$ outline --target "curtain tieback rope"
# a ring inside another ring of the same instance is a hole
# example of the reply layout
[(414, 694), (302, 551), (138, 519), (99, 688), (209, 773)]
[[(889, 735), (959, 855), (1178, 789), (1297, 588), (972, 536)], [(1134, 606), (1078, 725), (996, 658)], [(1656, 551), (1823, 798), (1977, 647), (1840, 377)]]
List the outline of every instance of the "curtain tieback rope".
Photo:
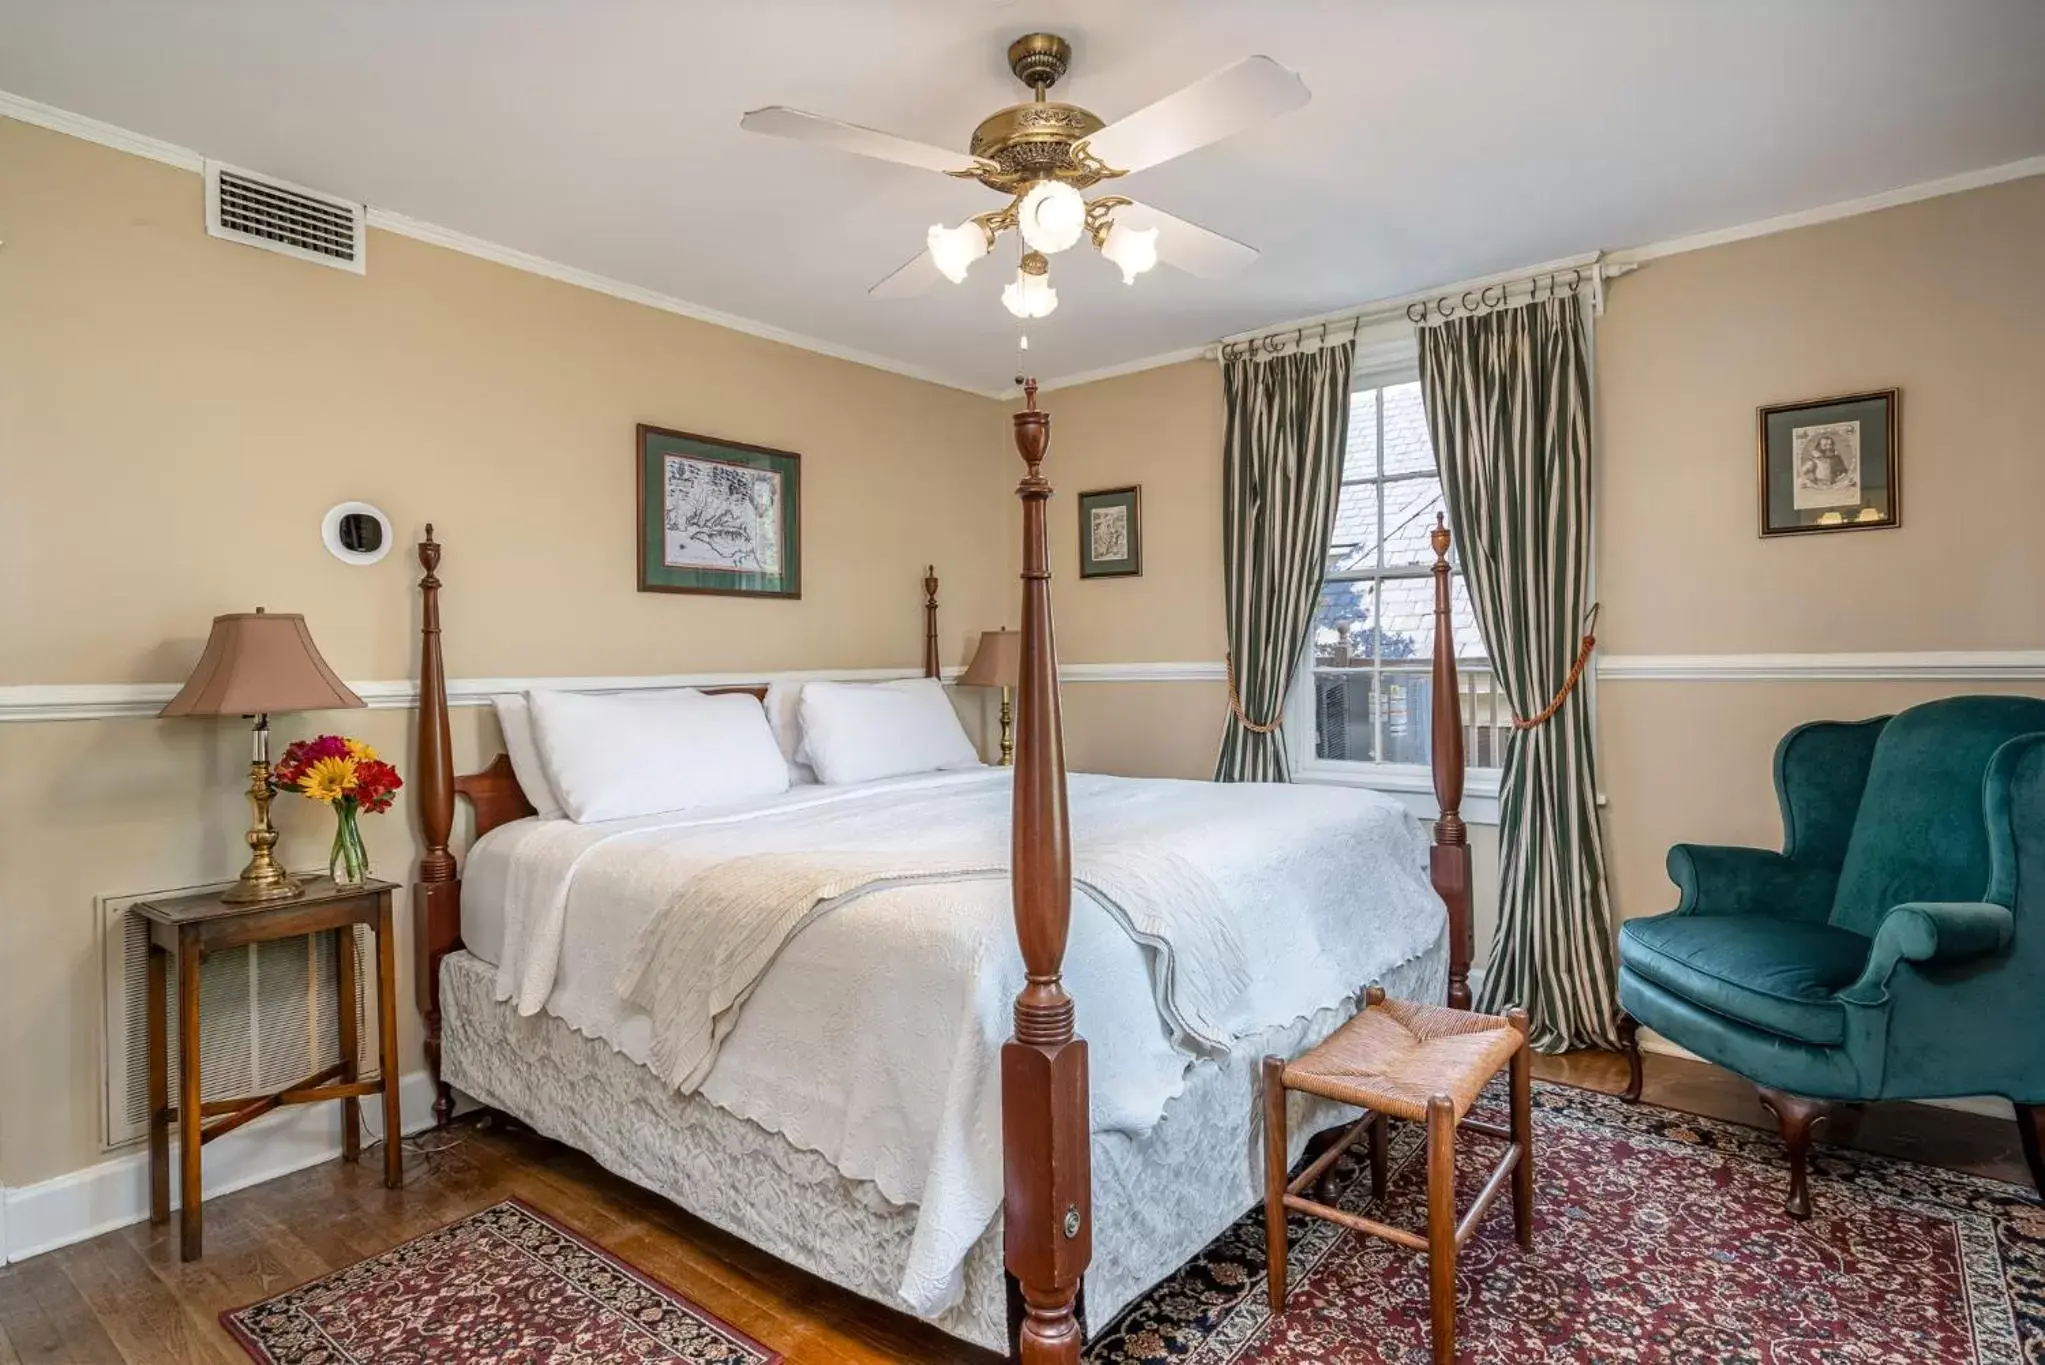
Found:
[(1596, 643), (1594, 631), (1601, 604), (1594, 602), (1586, 615), (1584, 633), (1576, 659), (1559, 691), (1545, 708), (1531, 719), (1524, 719), (1515, 714), (1511, 720), (1515, 731), (1531, 731), (1551, 720), (1580, 682)]
[(1267, 724), (1261, 724), (1251, 720), (1245, 712), (1239, 695), (1233, 663), (1232, 651), (1225, 653), (1225, 667), (1228, 704), (1235, 719), (1242, 727), (1252, 733), (1262, 735), (1271, 734), (1279, 729), (1283, 722), (1282, 709), (1278, 718)]

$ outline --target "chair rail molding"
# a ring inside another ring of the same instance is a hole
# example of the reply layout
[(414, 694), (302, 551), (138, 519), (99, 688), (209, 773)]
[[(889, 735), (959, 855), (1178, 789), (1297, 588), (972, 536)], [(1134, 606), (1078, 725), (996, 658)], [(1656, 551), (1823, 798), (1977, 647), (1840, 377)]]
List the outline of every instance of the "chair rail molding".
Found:
[(1595, 672), (1600, 681), (1775, 681), (1848, 680), (1885, 681), (2000, 681), (2045, 680), (2045, 650), (1957, 651), (1628, 655), (1610, 653), (1599, 658)]

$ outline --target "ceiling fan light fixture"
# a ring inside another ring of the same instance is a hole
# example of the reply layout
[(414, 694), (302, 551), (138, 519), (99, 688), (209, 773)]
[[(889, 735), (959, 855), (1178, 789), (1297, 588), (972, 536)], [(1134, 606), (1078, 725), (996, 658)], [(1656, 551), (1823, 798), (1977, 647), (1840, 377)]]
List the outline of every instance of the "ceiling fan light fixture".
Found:
[(1041, 180), (1028, 189), (1017, 208), (1018, 224), (1022, 236), (1031, 249), (1047, 254), (1055, 254), (1076, 244), (1085, 230), (1087, 211), (1083, 194), (1073, 186), (1058, 180)]
[(1057, 295), (1048, 278), (1048, 263), (1042, 254), (1031, 250), (1024, 256), (1015, 279), (1004, 288), (1002, 298), (1003, 305), (1017, 318), (1026, 320), (1045, 317), (1056, 309)]
[(1100, 249), (1102, 255), (1122, 270), (1124, 284), (1133, 284), (1137, 276), (1153, 268), (1158, 262), (1158, 228), (1132, 229), (1118, 222), (1111, 225)]
[(993, 243), (986, 231), (979, 222), (970, 219), (953, 227), (936, 224), (928, 229), (927, 240), (930, 256), (940, 272), (953, 283), (962, 283), (971, 265), (990, 251)]

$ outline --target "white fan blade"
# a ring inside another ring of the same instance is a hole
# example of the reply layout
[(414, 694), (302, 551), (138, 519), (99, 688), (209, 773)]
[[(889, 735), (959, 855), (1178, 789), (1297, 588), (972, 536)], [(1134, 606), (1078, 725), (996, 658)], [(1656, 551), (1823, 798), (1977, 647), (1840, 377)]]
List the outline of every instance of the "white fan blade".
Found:
[(1251, 56), (1200, 80), (1104, 128), (1086, 141), (1092, 153), (1109, 166), (1128, 171), (1141, 171), (1220, 140), (1263, 121), (1307, 104), (1312, 96), (1299, 75), (1265, 56)]
[(883, 298), (906, 298), (921, 295), (942, 277), (930, 253), (925, 250), (871, 287), (869, 292), (871, 296)]
[(966, 169), (978, 163), (975, 157), (782, 106), (770, 106), (745, 113), (739, 125), (749, 131), (821, 145), (855, 154), (943, 173)]
[(1138, 231), (1156, 227), (1159, 259), (1189, 274), (1206, 279), (1224, 279), (1237, 273), (1258, 259), (1259, 252), (1252, 247), (1137, 201), (1113, 210), (1113, 219), (1121, 226)]

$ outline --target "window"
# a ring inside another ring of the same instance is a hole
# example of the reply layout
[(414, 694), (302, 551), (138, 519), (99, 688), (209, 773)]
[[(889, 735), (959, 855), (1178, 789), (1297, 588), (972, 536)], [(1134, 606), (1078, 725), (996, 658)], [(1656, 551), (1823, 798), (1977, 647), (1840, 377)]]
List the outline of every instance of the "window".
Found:
[[(1431, 664), (1434, 642), (1431, 530), (1445, 505), (1419, 384), (1409, 374), (1362, 379), (1353, 393), (1340, 496), (1310, 643), (1311, 662), (1293, 696), (1295, 744), (1305, 747), (1309, 710), (1313, 748), (1297, 765), (1305, 774), (1424, 791), (1431, 754)], [(1462, 575), (1452, 575), (1452, 611), (1468, 766), (1476, 770), (1499, 767), (1511, 712), (1497, 692)], [(1472, 792), (1496, 789), (1479, 778)]]

